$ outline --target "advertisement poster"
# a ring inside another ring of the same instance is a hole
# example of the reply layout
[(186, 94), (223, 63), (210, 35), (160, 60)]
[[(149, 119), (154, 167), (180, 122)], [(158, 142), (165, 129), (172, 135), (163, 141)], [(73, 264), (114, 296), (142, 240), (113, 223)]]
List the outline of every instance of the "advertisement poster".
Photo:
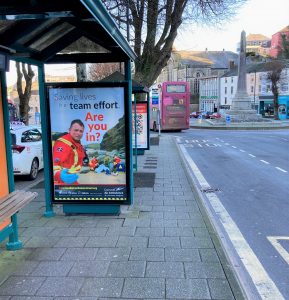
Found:
[[(148, 148), (148, 106), (147, 102), (143, 102), (141, 103), (136, 103), (136, 123), (137, 143), (137, 148), (147, 150)], [(133, 109), (132, 107), (133, 112), (132, 123), (133, 121), (132, 128), (132, 140), (133, 148), (135, 148), (135, 119), (134, 106), (134, 102), (133, 105)]]
[(48, 86), (52, 150), (53, 175), (54, 187), (54, 202), (99, 202), (103, 203), (110, 202), (127, 201), (127, 194), (126, 158), (125, 135), (125, 114), (124, 101), (125, 91), (124, 87), (58, 87)]

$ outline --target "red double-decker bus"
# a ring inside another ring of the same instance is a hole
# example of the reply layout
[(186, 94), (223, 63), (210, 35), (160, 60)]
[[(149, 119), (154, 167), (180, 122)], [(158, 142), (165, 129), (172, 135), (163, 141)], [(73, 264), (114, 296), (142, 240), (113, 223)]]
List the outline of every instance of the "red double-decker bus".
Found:
[(150, 107), (151, 108), (150, 129), (157, 131), (158, 129), (163, 130), (181, 130), (189, 128), (190, 100), (189, 82), (165, 82), (158, 85), (158, 89), (152, 87)]

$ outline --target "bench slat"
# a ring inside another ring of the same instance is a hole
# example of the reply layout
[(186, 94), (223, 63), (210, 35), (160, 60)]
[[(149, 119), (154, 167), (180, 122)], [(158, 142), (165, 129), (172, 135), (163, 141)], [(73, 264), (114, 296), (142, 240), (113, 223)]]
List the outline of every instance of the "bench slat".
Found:
[(0, 205), (0, 212), (7, 206), (11, 203), (19, 201), (19, 199), (23, 198), (33, 193), (31, 192), (20, 191), (16, 191), (10, 194), (12, 196), (8, 197), (5, 197), (5, 199)]
[(13, 200), (15, 201), (9, 201), (9, 203), (4, 207), (0, 210), (0, 217), (2, 217), (2, 215), (11, 210), (13, 211), (13, 209), (16, 205), (17, 208), (23, 201), (23, 203), (27, 203), (34, 199), (35, 198), (33, 194), (22, 194), (16, 199)]
[[(37, 197), (38, 194), (35, 192), (28, 192), (22, 191), (18, 193), (17, 194), (17, 198), (15, 198), (16, 194), (17, 193), (13, 193), (12, 198), (8, 197), (7, 197), (5, 202), (7, 202), (5, 206), (3, 205), (1, 210), (0, 211), (0, 222), (4, 221), (5, 220), (10, 217), (17, 212), (28, 203), (32, 201), (33, 199)], [(13, 199), (13, 201), (10, 200)]]

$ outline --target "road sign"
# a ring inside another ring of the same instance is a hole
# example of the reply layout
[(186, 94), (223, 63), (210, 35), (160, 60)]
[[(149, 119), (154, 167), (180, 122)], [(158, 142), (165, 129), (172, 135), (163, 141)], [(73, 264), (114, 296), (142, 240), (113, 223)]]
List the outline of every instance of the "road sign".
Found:
[(231, 117), (232, 116), (228, 115), (226, 117), (226, 123), (230, 123), (231, 121)]

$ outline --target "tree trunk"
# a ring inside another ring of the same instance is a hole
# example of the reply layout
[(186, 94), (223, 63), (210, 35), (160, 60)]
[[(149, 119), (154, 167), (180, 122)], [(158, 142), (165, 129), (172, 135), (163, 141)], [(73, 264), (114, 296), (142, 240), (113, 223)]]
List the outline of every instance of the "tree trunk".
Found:
[(275, 120), (279, 120), (278, 107), (279, 109), (278, 100), (278, 93), (276, 96), (274, 93), (273, 100), (274, 114), (274, 118)]
[(76, 67), (77, 82), (86, 82), (87, 80), (87, 75), (86, 64), (77, 64)]
[[(24, 122), (26, 124), (24, 125), (29, 125), (29, 108), (30, 110), (29, 103), (31, 95), (32, 81), (32, 80), (35, 74), (32, 69), (31, 65), (27, 65), (27, 69), (26, 70), (26, 66), (23, 62), (21, 65), (21, 71), (20, 68), (20, 63), (16, 61), (17, 79), (17, 90), (19, 97), (19, 108), (20, 120)], [(23, 93), (23, 86), (22, 79), (24, 75), (25, 83), (25, 88)]]

